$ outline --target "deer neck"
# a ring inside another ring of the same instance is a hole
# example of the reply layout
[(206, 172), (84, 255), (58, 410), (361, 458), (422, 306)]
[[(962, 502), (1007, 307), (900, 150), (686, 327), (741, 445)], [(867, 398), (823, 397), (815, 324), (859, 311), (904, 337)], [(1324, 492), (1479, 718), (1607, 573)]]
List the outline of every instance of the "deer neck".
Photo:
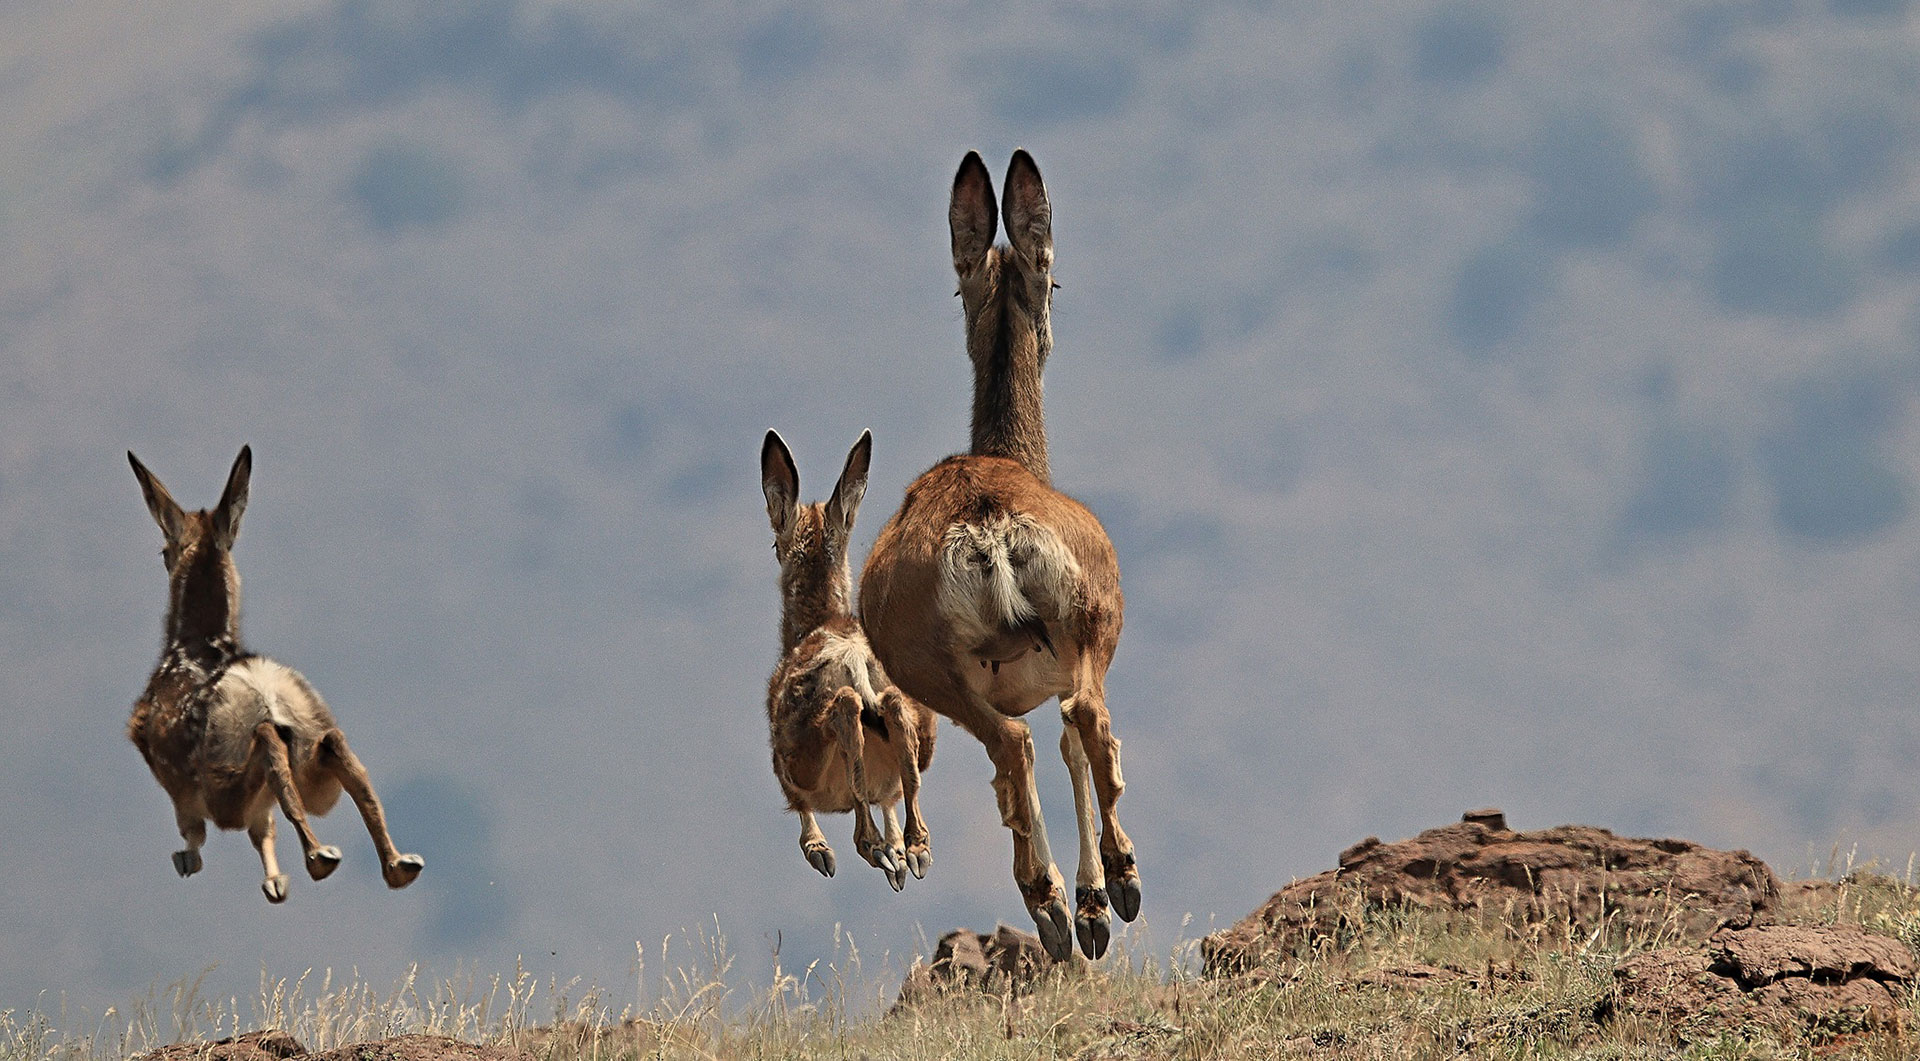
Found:
[(1044, 483), (1050, 482), (1041, 380), (1045, 359), (1050, 347), (1050, 329), (1045, 308), (1035, 311), (1012, 294), (1020, 278), (1003, 275), (1001, 285), (969, 321), (968, 342), (975, 375), (971, 447), (973, 455), (1006, 457), (1018, 461)]
[(851, 576), (848, 561), (843, 557), (836, 563), (826, 557), (809, 557), (795, 565), (797, 570), (783, 571), (782, 652), (790, 651), (815, 630), (837, 619), (851, 620)]
[(167, 628), (168, 648), (210, 665), (239, 654), (238, 621), (240, 583), (230, 557), (215, 549), (201, 549), (187, 559), (185, 568), (173, 581)]

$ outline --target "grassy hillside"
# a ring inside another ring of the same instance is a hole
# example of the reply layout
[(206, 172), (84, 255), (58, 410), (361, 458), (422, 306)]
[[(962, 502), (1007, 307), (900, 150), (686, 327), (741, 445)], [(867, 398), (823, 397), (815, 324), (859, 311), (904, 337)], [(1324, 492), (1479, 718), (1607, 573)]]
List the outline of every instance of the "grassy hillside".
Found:
[[(408, 981), (386, 991), (317, 977), (265, 981), (257, 999), (206, 999), (187, 981), (84, 1027), (59, 1014), (0, 1014), (0, 1057), (7, 1061), (120, 1061), (176, 1039), (202, 1043), (256, 1029), (283, 1028), (313, 1052), (410, 1033), (441, 1035), (560, 1061), (624, 1061), (642, 1058), (1009, 1058), (1760, 1058), (1920, 1056), (1920, 990), (1905, 985), (1904, 1008), (1889, 1025), (1839, 1019), (1817, 1024), (1716, 1027), (1696, 1015), (1661, 1021), (1630, 1015), (1617, 1006), (1616, 969), (1629, 957), (1678, 941), (1674, 923), (1612, 924), (1597, 932), (1575, 932), (1564, 921), (1517, 925), (1462, 916), (1370, 908), (1356, 900), (1348, 914), (1351, 931), (1232, 980), (1200, 977), (1194, 940), (1164, 956), (1128, 955), (1053, 969), (1030, 984), (958, 989), (889, 1013), (893, 989), (862, 975), (856, 955), (842, 968), (775, 969), (771, 988), (747, 995), (722, 939), (702, 939), (703, 960), (693, 967), (641, 974), (661, 995), (643, 1011), (576, 984), (540, 983), (523, 973), (464, 983)], [(1860, 872), (1836, 881), (1789, 884), (1778, 920), (1792, 925), (1858, 925), (1920, 947), (1920, 895), (1911, 882)]]

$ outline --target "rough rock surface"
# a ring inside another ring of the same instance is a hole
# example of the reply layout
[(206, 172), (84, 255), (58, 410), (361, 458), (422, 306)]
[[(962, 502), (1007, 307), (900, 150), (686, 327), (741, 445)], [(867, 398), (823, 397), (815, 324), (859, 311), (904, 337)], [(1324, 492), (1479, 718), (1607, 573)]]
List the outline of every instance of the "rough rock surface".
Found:
[(1663, 948), (1627, 959), (1616, 971), (1618, 994), (1614, 1012), (1671, 1023), (1682, 1040), (1718, 1028), (1758, 1023), (1813, 1032), (1841, 1032), (1873, 1027), (1900, 1027), (1905, 1016), (1904, 999), (1919, 968), (1910, 949), (1901, 941), (1853, 926), (1763, 926), (1718, 932), (1703, 946)]
[(530, 1061), (530, 1055), (499, 1047), (478, 1045), (444, 1037), (421, 1035), (410, 1035), (351, 1045), (319, 1053), (310, 1053), (288, 1033), (270, 1029), (210, 1043), (176, 1043), (142, 1055), (136, 1061), (287, 1061), (296, 1057), (305, 1061)]
[(905, 977), (896, 1006), (911, 1006), (932, 995), (965, 986), (985, 991), (1021, 990), (1051, 964), (1037, 936), (1001, 924), (991, 935), (962, 928), (949, 932), (940, 939), (931, 962), (916, 962)]
[(1524, 922), (1566, 917), (1582, 930), (1653, 928), (1684, 938), (1703, 939), (1721, 927), (1743, 927), (1764, 921), (1780, 893), (1779, 881), (1765, 863), (1744, 851), (1722, 852), (1682, 840), (1625, 838), (1596, 827), (1572, 825), (1532, 832), (1510, 831), (1498, 809), (1471, 811), (1460, 821), (1393, 844), (1369, 837), (1340, 854), (1337, 868), (1290, 884), (1242, 921), (1201, 941), (1205, 968), (1209, 974), (1227, 974), (1251, 968), (1270, 955), (1284, 955), (1352, 926), (1354, 915), (1364, 908), (1402, 906), (1473, 913)]
[(141, 1056), (137, 1061), (277, 1061), (306, 1054), (306, 1049), (288, 1033), (277, 1030), (265, 1030), (207, 1043), (183, 1042), (162, 1047)]

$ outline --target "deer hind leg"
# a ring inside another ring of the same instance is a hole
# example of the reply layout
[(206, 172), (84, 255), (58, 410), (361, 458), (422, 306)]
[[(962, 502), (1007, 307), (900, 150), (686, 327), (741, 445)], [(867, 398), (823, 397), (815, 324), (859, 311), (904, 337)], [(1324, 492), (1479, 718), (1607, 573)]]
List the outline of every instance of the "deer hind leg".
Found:
[(176, 801), (175, 806), (178, 829), (187, 846), (182, 850), (173, 853), (172, 860), (178, 876), (184, 878), (199, 872), (203, 866), (200, 850), (206, 840), (206, 823), (199, 811), (190, 811), (181, 802)]
[(322, 735), (317, 751), (320, 764), (338, 779), (359, 811), (381, 859), (383, 877), (389, 888), (400, 889), (413, 882), (424, 868), (424, 861), (418, 854), (400, 854), (389, 833), (383, 808), (373, 789), (368, 773), (349, 747), (343, 733), (336, 727)]
[(1075, 931), (1083, 954), (1095, 960), (1103, 955), (1110, 941), (1110, 922), (1104, 877), (1097, 849), (1094, 801), (1090, 781), (1090, 766), (1081, 736), (1073, 724), (1069, 708), (1063, 707), (1063, 726), (1060, 747), (1069, 772), (1074, 795), (1079, 846), (1075, 898)]
[(1054, 961), (1066, 961), (1072, 956), (1073, 938), (1066, 909), (1063, 882), (1050, 854), (1035, 781), (1033, 744), (1030, 729), (1024, 721), (997, 716), (997, 720), (975, 730), (996, 769), (992, 782), (1002, 819), (1013, 835), (1013, 874), (1044, 947)]
[(275, 850), (275, 827), (270, 807), (262, 807), (256, 819), (248, 826), (248, 835), (260, 857), (264, 873), (263, 890), (269, 902), (277, 904), (285, 901), (288, 895), (288, 877), (280, 871)]
[(1082, 667), (1081, 680), (1063, 709), (1078, 737), (1086, 757), (1101, 816), (1100, 854), (1106, 877), (1105, 889), (1115, 911), (1125, 921), (1131, 922), (1138, 914), (1141, 901), (1141, 884), (1133, 845), (1118, 821), (1116, 804), (1124, 788), (1120, 759), (1121, 742), (1113, 736), (1101, 676), (1086, 662)]
[(828, 704), (826, 721), (837, 751), (843, 758), (849, 780), (856, 852), (871, 865), (882, 870), (894, 890), (901, 890), (904, 883), (904, 865), (894, 860), (883, 835), (873, 822), (869, 808), (873, 791), (867, 776), (864, 759), (864, 736), (860, 721), (861, 699), (852, 687), (842, 687)]
[(890, 688), (881, 694), (883, 714), (890, 731), (895, 735), (895, 746), (899, 753), (899, 764), (905, 816), (905, 830), (902, 839), (904, 861), (916, 879), (923, 879), (931, 866), (930, 835), (923, 817), (918, 799), (920, 783), (919, 768), (920, 751), (918, 730), (909, 714), (909, 702), (899, 690)]
[[(249, 778), (256, 776), (256, 771), (263, 771), (267, 783), (300, 841), (306, 866), (312, 879), (318, 881), (331, 874), (342, 858), (338, 848), (321, 844), (307, 821), (304, 806), (294, 781), (286, 742), (272, 723), (261, 723), (254, 729), (254, 741), (248, 771)], [(268, 897), (274, 902), (271, 885), (269, 880)]]
[(811, 810), (800, 810), (801, 828), (799, 843), (808, 863), (824, 876), (830, 878), (835, 875), (836, 863), (834, 854)]

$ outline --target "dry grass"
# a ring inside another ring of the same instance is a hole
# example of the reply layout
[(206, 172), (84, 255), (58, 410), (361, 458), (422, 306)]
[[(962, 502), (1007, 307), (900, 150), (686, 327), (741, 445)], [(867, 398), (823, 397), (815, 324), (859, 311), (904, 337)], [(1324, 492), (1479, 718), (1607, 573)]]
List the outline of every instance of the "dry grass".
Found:
[[(120, 1061), (165, 1042), (209, 1040), (259, 1028), (285, 1028), (313, 1051), (412, 1031), (501, 1044), (546, 1061), (641, 1061), (645, 1059), (1113, 1059), (1126, 1058), (1633, 1059), (1912, 1058), (1920, 1055), (1920, 1029), (1899, 1038), (1886, 1031), (1818, 1040), (1757, 1026), (1704, 1041), (1680, 1042), (1670, 1027), (1603, 1017), (1613, 996), (1613, 970), (1624, 957), (1674, 941), (1672, 925), (1612, 923), (1585, 933), (1554, 922), (1518, 927), (1494, 920), (1367, 909), (1356, 901), (1345, 934), (1235, 980), (1210, 980), (1198, 975), (1197, 943), (1188, 941), (1163, 958), (1123, 953), (1100, 964), (1063, 966), (1018, 993), (955, 992), (894, 1016), (884, 1013), (893, 985), (865, 976), (849, 947), (837, 963), (772, 972), (771, 986), (748, 994), (718, 933), (693, 936), (695, 960), (650, 977), (640, 952), (640, 986), (656, 1001), (615, 1010), (597, 989), (535, 980), (523, 971), (476, 983), (406, 981), (385, 992), (314, 976), (264, 981), (256, 999), (206, 1000), (195, 982), (183, 982), (81, 1029), (44, 1014), (0, 1014), (0, 1061)], [(1855, 871), (1841, 878), (1789, 884), (1782, 920), (1811, 924), (1852, 923), (1891, 934), (1920, 949), (1920, 894), (1909, 880)], [(1908, 1000), (1909, 1027), (1920, 1012), (1919, 991)]]

